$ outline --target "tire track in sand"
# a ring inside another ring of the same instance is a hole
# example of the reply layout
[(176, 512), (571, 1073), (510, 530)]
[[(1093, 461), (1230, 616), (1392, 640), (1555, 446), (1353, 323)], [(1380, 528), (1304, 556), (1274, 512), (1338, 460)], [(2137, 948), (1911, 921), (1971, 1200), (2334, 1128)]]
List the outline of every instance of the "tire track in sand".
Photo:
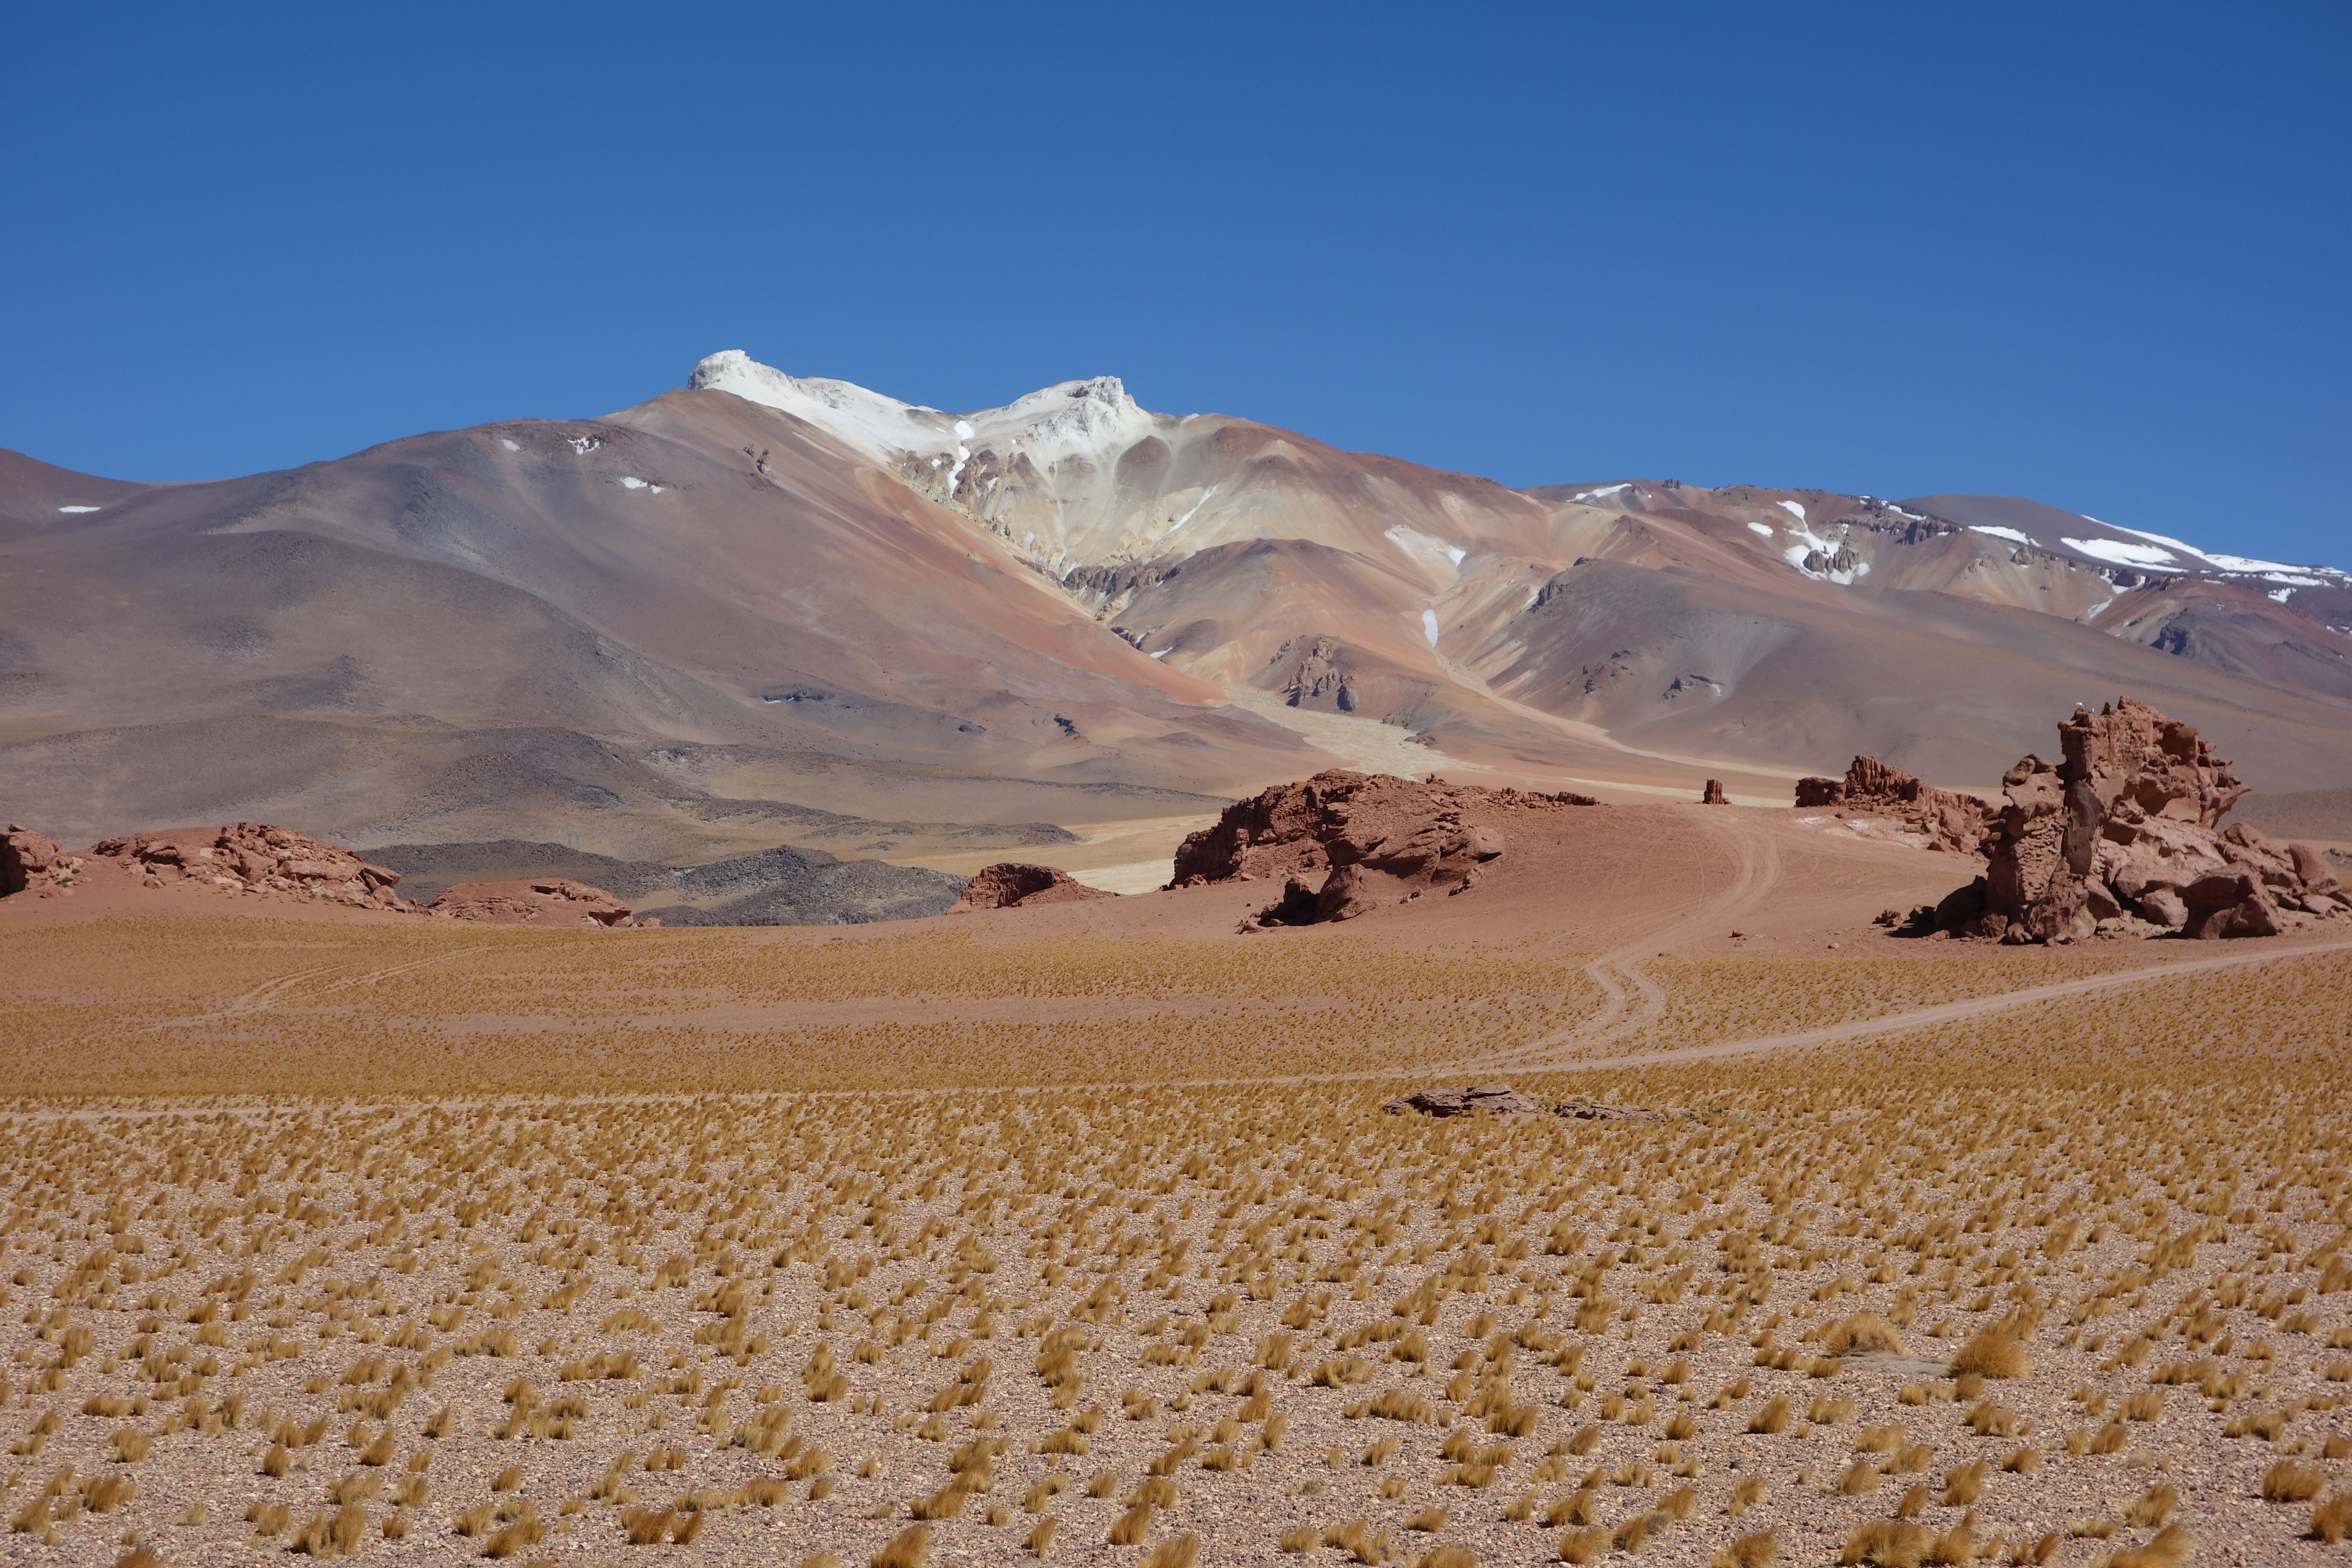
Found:
[(1583, 970), (1607, 998), (1601, 1012), (1569, 1028), (1496, 1052), (1463, 1058), (1458, 1065), (1466, 1069), (1523, 1069), (1550, 1065), (1542, 1058), (1562, 1050), (1611, 1038), (1656, 1023), (1664, 1016), (1667, 999), (1664, 988), (1644, 972), (1643, 964), (1676, 943), (1710, 931), (1758, 906), (1782, 881), (1783, 863), (1780, 845), (1770, 833), (1728, 811), (1702, 817), (1703, 825), (1727, 846), (1734, 867), (1730, 880), (1720, 892), (1703, 892), (1683, 903), (1666, 921), (1595, 958)]

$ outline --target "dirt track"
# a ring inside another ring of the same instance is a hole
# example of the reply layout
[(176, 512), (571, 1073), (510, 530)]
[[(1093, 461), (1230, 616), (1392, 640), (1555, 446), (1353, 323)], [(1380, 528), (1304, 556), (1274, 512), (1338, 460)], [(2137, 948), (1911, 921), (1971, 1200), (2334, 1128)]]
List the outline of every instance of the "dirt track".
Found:
[(1544, 1064), (1550, 1070), (1586, 1070), (1669, 1064), (1795, 1049), (1856, 1037), (1931, 1026), (2033, 1003), (2079, 995), (2149, 980), (2352, 950), (2352, 942), (2340, 941), (2286, 949), (2269, 947), (2177, 963), (2153, 964), (2115, 973), (2057, 983), (1871, 1018), (1764, 1037), (1664, 1052), (1643, 1053)]

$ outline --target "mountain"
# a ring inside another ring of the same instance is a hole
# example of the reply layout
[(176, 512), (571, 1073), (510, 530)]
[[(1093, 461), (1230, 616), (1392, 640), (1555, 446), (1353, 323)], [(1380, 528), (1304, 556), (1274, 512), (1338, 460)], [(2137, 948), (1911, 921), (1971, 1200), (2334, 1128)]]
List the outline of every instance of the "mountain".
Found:
[(2265, 791), (2326, 791), (2352, 777), (2352, 579), (2337, 570), (2243, 560), (2007, 497), (1870, 497), (1633, 479), (1518, 490), (1223, 416), (1147, 412), (1110, 376), (1058, 384), (999, 409), (946, 414), (830, 380), (794, 378), (731, 352), (703, 360), (684, 387), (599, 420), (511, 422), (415, 437), (280, 474), (150, 486), (89, 478), (0, 452), (0, 806), (75, 840), (171, 822), (268, 817), (355, 844), (557, 840), (625, 860), (710, 860), (783, 843), (971, 869), (992, 851), (1202, 816), (1229, 797), (1336, 763), (1685, 795), (1714, 775), (1748, 798), (1786, 800), (1788, 781), (1868, 751), (1943, 784), (1986, 788), (2070, 706), (2128, 691), (2200, 726)]

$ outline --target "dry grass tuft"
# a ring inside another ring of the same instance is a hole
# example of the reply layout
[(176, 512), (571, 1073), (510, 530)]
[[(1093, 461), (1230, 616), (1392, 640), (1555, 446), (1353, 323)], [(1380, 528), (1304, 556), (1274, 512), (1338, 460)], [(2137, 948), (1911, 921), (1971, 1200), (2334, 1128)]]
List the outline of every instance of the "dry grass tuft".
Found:
[(2016, 1379), (2029, 1376), (2033, 1365), (2021, 1329), (2014, 1321), (2005, 1321), (1980, 1331), (1965, 1342), (1953, 1357), (1949, 1366), (1956, 1376), (1974, 1375), (2000, 1379)]
[(2195, 1542), (2180, 1525), (2168, 1525), (2144, 1545), (2114, 1553), (2105, 1559), (2106, 1568), (2182, 1568), (2195, 1554)]
[(2265, 1501), (2275, 1503), (2305, 1501), (2318, 1496), (2326, 1482), (2326, 1473), (2318, 1465), (2283, 1459), (2271, 1465), (2262, 1477), (2259, 1490)]
[(1852, 1314), (1836, 1321), (1824, 1332), (1822, 1343), (1826, 1353), (1835, 1357), (1858, 1352), (1880, 1352), (1905, 1353), (1906, 1345), (1895, 1328), (1874, 1312), (1863, 1311)]
[(931, 1557), (931, 1533), (926, 1527), (917, 1524), (904, 1529), (869, 1559), (869, 1568), (927, 1568)]
[(1709, 1558), (1708, 1568), (1772, 1568), (1778, 1558), (1779, 1545), (1776, 1534), (1770, 1531), (1746, 1533), (1718, 1547)]

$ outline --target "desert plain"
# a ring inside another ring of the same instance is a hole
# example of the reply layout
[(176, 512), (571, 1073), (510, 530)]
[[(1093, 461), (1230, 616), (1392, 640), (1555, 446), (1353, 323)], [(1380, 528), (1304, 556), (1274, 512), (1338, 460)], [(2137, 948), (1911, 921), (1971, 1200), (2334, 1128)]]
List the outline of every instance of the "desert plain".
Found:
[[(1537, 813), (1465, 891), (1409, 899), (1339, 924), (1257, 925), (1276, 888), (1261, 879), (858, 927), (539, 930), (470, 924), (196, 880), (159, 888), (106, 868), (0, 906), (1, 1555), (24, 1563), (250, 1563), (290, 1553), (424, 1563), (2291, 1563), (2335, 1560), (2352, 1521), (2352, 1161), (2347, 1150), (2352, 924), (2325, 920), (2234, 942), (2098, 939), (2036, 946), (1896, 935), (1874, 917), (1937, 900), (1970, 868), (1866, 819), (1782, 809), (1654, 805)], [(1504, 1084), (1510, 1113), (1423, 1114), (1400, 1096)]]

